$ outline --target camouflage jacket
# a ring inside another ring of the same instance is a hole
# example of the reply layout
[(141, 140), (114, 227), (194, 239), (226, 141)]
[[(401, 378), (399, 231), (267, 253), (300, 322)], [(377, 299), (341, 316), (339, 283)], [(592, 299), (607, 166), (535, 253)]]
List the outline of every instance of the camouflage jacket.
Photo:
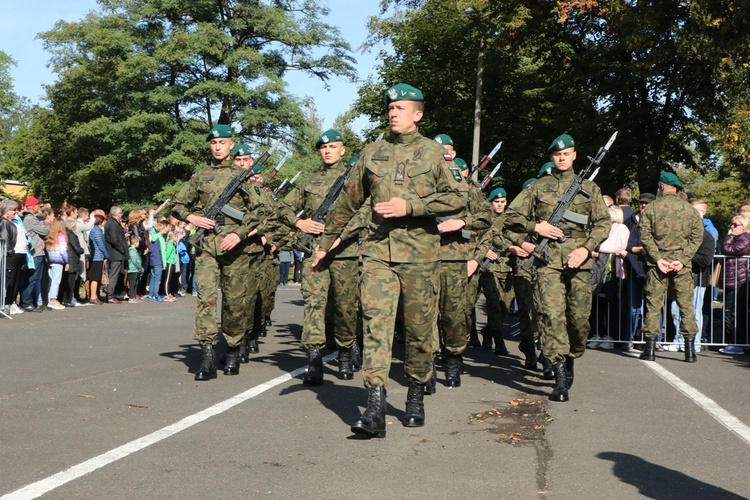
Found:
[(482, 264), (488, 251), (493, 247), (499, 257), (498, 261), (491, 261), (488, 271), (494, 274), (499, 275), (509, 274), (512, 270), (509, 264), (508, 248), (512, 243), (505, 237), (504, 228), (505, 212), (499, 214), (492, 212), (493, 221), (492, 226), (483, 235), (477, 246), (476, 256), (475, 260)]
[(479, 189), (469, 185), (467, 208), (453, 218), (462, 220), (466, 223), (462, 230), (441, 234), (441, 257), (443, 261), (467, 261), (473, 258), (477, 246), (478, 240), (491, 226), (493, 217), (493, 211), (491, 206)]
[[(297, 185), (282, 201), (280, 211), (282, 222), (291, 228), (296, 229), (296, 223), (299, 219), (309, 218), (322, 204), (328, 192), (338, 177), (346, 172), (346, 165), (340, 161), (326, 169), (314, 174)], [(331, 258), (354, 258), (358, 257), (357, 232), (353, 231), (343, 235), (341, 244), (327, 257)], [(316, 236), (313, 240), (313, 249), (317, 244), (321, 236)], [(302, 211), (306, 213), (301, 217), (296, 216)], [(337, 200), (331, 208), (336, 208)]]
[(646, 261), (648, 266), (655, 266), (658, 260), (679, 261), (686, 267), (690, 267), (692, 258), (701, 245), (703, 238), (703, 224), (699, 213), (687, 202), (680, 199), (672, 192), (659, 197), (642, 211), (639, 224), (642, 244), (646, 252)]
[[(561, 270), (565, 268), (570, 253), (580, 247), (586, 248), (590, 254), (608, 236), (611, 225), (611, 220), (599, 188), (594, 182), (586, 180), (583, 184), (583, 189), (590, 194), (590, 199), (579, 193), (568, 208), (572, 212), (588, 219), (585, 224), (563, 219), (558, 227), (571, 235), (563, 242), (551, 241), (548, 250), (549, 268)], [(522, 195), (513, 200), (507, 211), (505, 227), (510, 231), (521, 234), (530, 234), (532, 243), (536, 243), (539, 239), (534, 230), (535, 224), (548, 220), (558, 205), (566, 189), (576, 176), (575, 171), (571, 168), (565, 171), (553, 170), (552, 174), (544, 177), (532, 183)], [(593, 260), (589, 257), (579, 269), (591, 269)]]
[[(204, 249), (215, 255), (223, 255), (225, 252), (219, 248), (221, 242), (229, 233), (236, 233), (242, 241), (230, 252), (259, 253), (263, 251), (260, 234), (248, 238), (248, 234), (255, 228), (259, 229), (272, 211), (263, 200), (260, 187), (249, 182), (245, 186), (244, 192), (240, 191), (233, 196), (227, 205), (243, 213), (242, 221), (223, 214), (223, 221), (221, 225), (221, 231), (218, 235), (209, 230), (205, 232)], [(173, 216), (184, 222), (190, 214), (202, 216), (213, 204), (233, 177), (242, 172), (241, 168), (234, 166), (231, 157), (220, 163), (215, 163), (195, 173), (174, 199), (172, 212)]]
[(434, 262), (440, 260), (440, 237), (435, 221), (436, 216), (455, 216), (466, 206), (468, 187), (452, 160), (446, 160), (442, 146), (415, 131), (404, 134), (391, 134), (387, 139), (367, 145), (361, 154), (339, 200), (338, 206), (330, 214), (324, 235), (320, 242), (321, 248), (328, 249), (369, 196), (371, 207), (396, 197), (405, 198), (407, 216), (387, 219), (373, 211), (362, 246), (363, 255), (398, 263), (423, 262)]

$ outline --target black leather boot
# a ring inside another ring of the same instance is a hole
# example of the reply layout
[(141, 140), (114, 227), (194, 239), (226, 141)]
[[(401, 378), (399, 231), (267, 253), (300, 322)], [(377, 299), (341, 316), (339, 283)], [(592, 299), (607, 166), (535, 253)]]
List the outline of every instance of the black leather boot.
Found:
[(476, 324), (472, 323), (472, 326), (470, 330), (470, 336), (468, 345), (471, 347), (481, 347), (481, 342), (480, 342), (476, 326)]
[(437, 387), (437, 379), (435, 362), (434, 357), (431, 361), (432, 367), (432, 375), (430, 379), (424, 386), (424, 391), (425, 395), (432, 395), (436, 393)]
[(492, 346), (493, 340), (492, 332), (490, 332), (486, 326), (481, 330), (482, 336), (482, 347), (486, 350), (492, 350)]
[(542, 364), (542, 379), (547, 380), (551, 380), (555, 378), (553, 367), (550, 361), (542, 354), (540, 354), (539, 359)]
[(445, 362), (446, 386), (450, 388), (460, 387), (461, 383), (460, 373), (461, 359), (461, 355), (457, 355), (448, 353)]
[(303, 384), (310, 386), (319, 385), (323, 383), (323, 366), (322, 355), (319, 349), (310, 349), (308, 352), (309, 365), (306, 373), (303, 379)]
[(386, 390), (384, 386), (375, 386), (368, 388), (368, 393), (367, 406), (361, 416), (354, 420), (350, 428), (353, 433), (365, 435), (369, 437), (375, 437), (384, 438), (386, 434), (386, 423), (385, 419), (386, 413)]
[(521, 351), (525, 356), (524, 367), (529, 370), (535, 371), (537, 370), (538, 360), (536, 349), (533, 343), (527, 343), (522, 340), (519, 347)]
[(235, 375), (239, 374), (239, 366), (240, 346), (235, 346), (233, 347), (228, 347), (226, 356), (226, 360), (223, 371), (224, 375)]
[(355, 340), (352, 345), (351, 352), (351, 366), (353, 372), (357, 372), (361, 370), (362, 362), (362, 357), (360, 348), (359, 344), (357, 340)]
[(249, 350), (250, 332), (246, 332), (241, 341), (239, 347), (239, 363), (244, 364), (249, 363)]
[(351, 364), (352, 352), (352, 348), (347, 348), (339, 347), (338, 354), (339, 374), (339, 378), (343, 380), (349, 380), (353, 379), (353, 372)]
[(255, 354), (259, 353), (259, 348), (258, 341), (257, 337), (253, 336), (249, 339), (248, 346), (248, 353), (251, 354)]
[(691, 363), (697, 362), (697, 356), (695, 350), (695, 337), (689, 339), (685, 337), (685, 361)]
[(500, 331), (495, 331), (492, 335), (495, 345), (494, 354), (502, 356), (507, 356), (509, 353), (505, 345), (504, 340)]
[(203, 359), (200, 368), (195, 374), (195, 381), (202, 381), (217, 378), (216, 362), (214, 349), (212, 345), (202, 345)]
[(425, 420), (424, 403), (425, 385), (410, 380), (408, 389), (405, 412), (403, 423), (404, 427), (419, 427), (424, 426)]
[(555, 376), (556, 385), (549, 397), (549, 400), (559, 402), (564, 402), (569, 400), (567, 381), (567, 371), (565, 363), (561, 362), (552, 366), (553, 368)]
[(574, 379), (574, 358), (570, 357), (567, 357), (565, 362), (567, 377), (567, 386), (569, 390), (572, 387)]
[(646, 338), (646, 342), (645, 347), (643, 353), (639, 357), (639, 359), (644, 360), (651, 361), (655, 361), (655, 338)]

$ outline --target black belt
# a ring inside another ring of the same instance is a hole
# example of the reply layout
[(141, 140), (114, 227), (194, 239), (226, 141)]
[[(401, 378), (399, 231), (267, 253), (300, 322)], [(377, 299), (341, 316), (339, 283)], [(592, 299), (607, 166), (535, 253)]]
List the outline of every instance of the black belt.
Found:
[(588, 238), (589, 236), (588, 232), (583, 231), (569, 230), (563, 230), (563, 233), (566, 238)]

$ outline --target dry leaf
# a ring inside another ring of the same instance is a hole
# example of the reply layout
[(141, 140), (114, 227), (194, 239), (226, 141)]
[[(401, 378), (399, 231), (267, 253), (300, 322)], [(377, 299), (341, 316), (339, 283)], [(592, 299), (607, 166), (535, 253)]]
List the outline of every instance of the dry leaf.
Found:
[(79, 394), (78, 397), (87, 398), (95, 398), (95, 396), (87, 394)]
[(144, 405), (132, 404), (128, 404), (128, 407), (131, 408), (148, 408), (148, 407)]

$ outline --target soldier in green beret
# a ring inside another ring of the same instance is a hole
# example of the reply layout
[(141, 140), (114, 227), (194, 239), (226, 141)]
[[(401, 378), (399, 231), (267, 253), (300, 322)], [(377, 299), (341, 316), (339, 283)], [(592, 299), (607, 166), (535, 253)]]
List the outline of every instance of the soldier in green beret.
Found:
[(455, 151), (453, 141), (449, 135), (445, 134), (438, 134), (434, 139), (437, 143), (442, 145), (447, 155), (450, 155), (451, 158), (455, 160), (457, 155), (456, 149)]
[[(302, 384), (312, 386), (322, 384), (324, 374), (321, 350), (326, 344), (326, 312), (330, 299), (333, 312), (332, 323), (334, 338), (338, 348), (339, 378), (346, 380), (353, 379), (353, 372), (360, 370), (361, 358), (356, 340), (359, 304), (357, 283), (355, 278), (358, 274), (358, 235), (365, 221), (355, 217), (344, 229), (315, 274), (311, 274), (311, 259), (304, 259), (301, 289), (304, 301), (304, 318), (301, 344), (307, 349), (309, 364)], [(322, 234), (326, 227), (324, 223), (314, 221), (310, 217), (321, 205), (332, 185), (348, 169), (342, 159), (346, 152), (342, 134), (336, 130), (328, 130), (322, 134), (316, 143), (324, 169), (297, 185), (284, 199), (281, 206), (281, 216), (286, 225), (303, 233), (316, 235), (313, 245), (317, 245), (318, 235)]]
[(592, 295), (589, 277), (592, 264), (591, 253), (608, 236), (611, 224), (607, 209), (598, 186), (590, 181), (584, 181), (583, 188), (591, 197), (578, 194), (569, 208), (570, 214), (557, 226), (550, 225), (548, 221), (568, 186), (577, 177), (572, 167), (576, 157), (575, 142), (569, 134), (563, 134), (555, 139), (549, 147), (548, 152), (555, 168), (552, 173), (532, 183), (509, 207), (506, 222), (507, 229), (520, 235), (529, 235), (535, 243), (541, 236), (551, 239), (548, 251), (549, 264), (538, 267), (535, 279), (535, 298), (540, 316), (542, 350), (545, 357), (552, 363), (556, 384), (549, 398), (553, 401), (567, 401), (572, 383), (574, 359), (583, 356), (590, 328), (589, 317), (591, 311)]
[(390, 134), (386, 139), (367, 145), (358, 160), (335, 209), (331, 212), (312, 265), (313, 273), (318, 269), (350, 220), (368, 199), (373, 210), (367, 236), (362, 243), (362, 274), (361, 293), (364, 327), (363, 378), (368, 393), (366, 410), (351, 425), (352, 432), (372, 437), (384, 437), (386, 432), (386, 388), (389, 378), (393, 334), (399, 299), (403, 299), (405, 330), (405, 370), (409, 383), (404, 424), (409, 427), (424, 426), (424, 385), (432, 376), (431, 359), (434, 339), (440, 278), (440, 235), (435, 222), (436, 216), (456, 216), (466, 205), (467, 185), (452, 160), (445, 160), (443, 148), (433, 140), (423, 137), (417, 129), (424, 112), (422, 92), (406, 84), (397, 84), (386, 91)]
[(685, 337), (685, 362), (697, 362), (695, 350), (695, 337), (698, 331), (694, 315), (693, 302), (694, 281), (693, 281), (691, 260), (700, 247), (703, 240), (703, 223), (699, 212), (686, 201), (676, 195), (683, 187), (677, 176), (670, 172), (661, 172), (658, 185), (660, 196), (642, 210), (639, 223), (642, 245), (646, 255), (647, 276), (644, 290), (645, 308), (643, 331), (646, 344), (640, 359), (651, 361), (655, 360), (655, 348), (656, 338), (659, 333), (659, 314), (663, 305), (666, 291), (673, 292), (683, 319), (680, 325), (680, 333)]
[(237, 193), (227, 204), (220, 224), (221, 232), (217, 234), (212, 230), (218, 222), (202, 215), (213, 205), (232, 178), (241, 172), (240, 167), (235, 166), (230, 153), (235, 145), (232, 136), (232, 129), (226, 125), (217, 125), (209, 132), (207, 139), (213, 157), (210, 166), (195, 173), (173, 201), (173, 216), (194, 226), (206, 230), (202, 251), (196, 260), (196, 271), (198, 294), (195, 318), (194, 335), (201, 345), (203, 356), (201, 365), (195, 374), (195, 380), (208, 380), (216, 378), (216, 356), (214, 350), (218, 336), (217, 313), (217, 289), (222, 290), (222, 331), (228, 346), (224, 375), (236, 375), (239, 371), (239, 353), (241, 341), (245, 331), (246, 316), (248, 308), (248, 287), (247, 270), (263, 250), (258, 232), (267, 214), (267, 209), (258, 191), (248, 185), (245, 190)]

